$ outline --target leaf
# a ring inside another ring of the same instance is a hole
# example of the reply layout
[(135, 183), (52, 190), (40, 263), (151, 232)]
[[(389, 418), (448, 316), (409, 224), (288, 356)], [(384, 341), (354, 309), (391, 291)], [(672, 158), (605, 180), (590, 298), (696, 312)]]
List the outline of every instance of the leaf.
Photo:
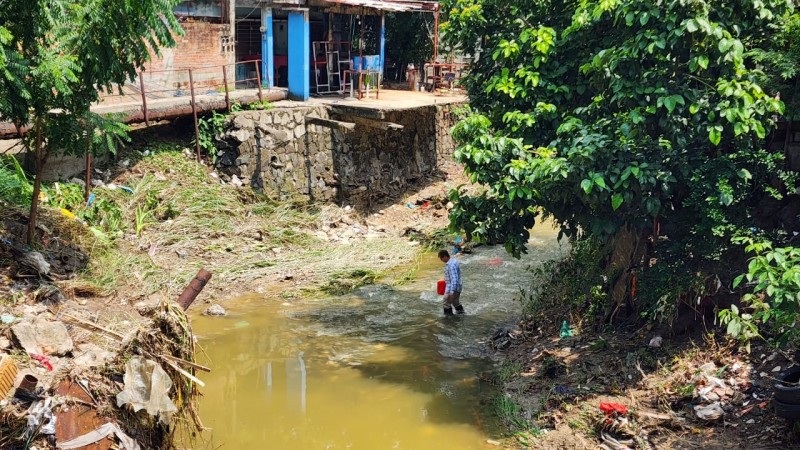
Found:
[(690, 114), (694, 115), (695, 114), (700, 110), (700, 105), (695, 103), (694, 102), (691, 106), (690, 104), (689, 110)]
[(721, 139), (721, 131), (716, 125), (715, 127), (711, 127), (709, 130), (709, 140), (712, 144), (717, 145), (720, 143)]
[(749, 180), (753, 178), (750, 172), (746, 169), (742, 168), (737, 173), (737, 175), (741, 178), (745, 180)]
[(692, 33), (696, 32), (699, 29), (697, 21), (694, 19), (688, 19), (686, 23), (686, 30)]
[(734, 289), (736, 289), (742, 281), (745, 275), (746, 274), (742, 274), (738, 276), (733, 280), (732, 287)]
[(593, 186), (592, 181), (588, 179), (584, 179), (581, 183), (581, 187), (584, 191), (585, 193), (589, 194), (591, 191)]
[(602, 175), (596, 175), (593, 179), (594, 183), (598, 185), (600, 187), (606, 190), (607, 186), (604, 179), (603, 179)]
[(624, 201), (623, 196), (620, 194), (614, 194), (612, 197), (611, 201), (613, 210), (615, 210), (615, 211), (621, 206)]
[(709, 62), (709, 57), (706, 55), (700, 55), (698, 58), (698, 64), (701, 68), (706, 69), (708, 68)]

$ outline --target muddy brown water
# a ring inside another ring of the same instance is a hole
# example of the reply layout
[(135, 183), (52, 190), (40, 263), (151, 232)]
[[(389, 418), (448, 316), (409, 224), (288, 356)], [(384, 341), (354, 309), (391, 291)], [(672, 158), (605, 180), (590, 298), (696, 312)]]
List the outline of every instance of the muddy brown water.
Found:
[(515, 261), (500, 247), (479, 247), (470, 255), (459, 255), (465, 285), (462, 299), (467, 315), (443, 318), (434, 283), (441, 278), (442, 266), (434, 254), (424, 256), (414, 281), (399, 287), (372, 284), (346, 296), (301, 301), (253, 294), (224, 303), (229, 315), (221, 318), (193, 317), (194, 330), (206, 355), (213, 372), (201, 375), (206, 384), (199, 409), (203, 422), (213, 430), (205, 436), (207, 448), (240, 449), (357, 449), (462, 450), (496, 448), (485, 441), (503, 434), (492, 414), (491, 398), (497, 394), (494, 387), (479, 380), (478, 374), (492, 370), (488, 339), (497, 328), (510, 323), (519, 312), (518, 291), (531, 285), (527, 267), (564, 255), (565, 250), (556, 242), (556, 233), (549, 224), (535, 227), (528, 255)]

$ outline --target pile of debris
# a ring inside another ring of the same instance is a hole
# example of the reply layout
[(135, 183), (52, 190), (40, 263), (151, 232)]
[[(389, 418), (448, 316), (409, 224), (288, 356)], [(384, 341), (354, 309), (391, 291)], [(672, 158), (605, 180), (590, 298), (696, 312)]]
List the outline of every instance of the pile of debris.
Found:
[[(67, 315), (54, 316), (47, 311), (30, 308), (24, 319), (15, 318), (0, 330), (4, 337), (0, 360), (0, 449), (30, 448), (32, 443), (42, 440), (61, 449), (81, 448), (96, 443), (102, 448), (110, 448), (113, 443), (126, 450), (145, 448), (170, 448), (176, 423), (190, 423), (197, 431), (203, 428), (194, 407), (198, 395), (197, 386), (203, 384), (195, 375), (196, 370), (209, 370), (194, 362), (194, 341), (189, 323), (181, 307), (175, 303), (164, 303), (152, 313), (149, 323), (125, 335), (112, 331), (92, 322)], [(115, 355), (91, 343), (74, 344), (73, 338), (81, 330), (91, 330), (95, 336), (102, 336), (121, 350)]]

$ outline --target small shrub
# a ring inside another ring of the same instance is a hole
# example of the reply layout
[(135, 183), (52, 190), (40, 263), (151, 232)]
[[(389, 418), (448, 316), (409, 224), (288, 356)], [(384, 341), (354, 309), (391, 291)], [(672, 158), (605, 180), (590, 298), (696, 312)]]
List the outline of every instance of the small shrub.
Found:
[(722, 323), (727, 325), (727, 333), (747, 343), (750, 339), (766, 333), (774, 336), (773, 342), (779, 346), (800, 343), (800, 329), (796, 326), (800, 317), (800, 248), (791, 247), (773, 248), (772, 242), (756, 242), (751, 237), (738, 240), (747, 244), (744, 251), (756, 254), (748, 263), (748, 272), (737, 277), (732, 285), (735, 289), (745, 278), (752, 287), (752, 292), (743, 296), (742, 303), (747, 306), (746, 310), (740, 310), (735, 304), (729, 309), (720, 311), (719, 316)]

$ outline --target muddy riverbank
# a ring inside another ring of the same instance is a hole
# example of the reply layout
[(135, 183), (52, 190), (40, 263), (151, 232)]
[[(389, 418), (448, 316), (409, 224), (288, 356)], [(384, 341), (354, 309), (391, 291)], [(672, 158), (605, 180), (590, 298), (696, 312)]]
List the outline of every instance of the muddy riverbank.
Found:
[[(70, 438), (108, 421), (121, 423), (123, 430), (149, 448), (164, 437), (137, 438), (146, 428), (138, 429), (116, 405), (115, 396), (123, 389), (127, 358), (145, 349), (136, 337), (139, 332), (160, 328), (156, 319), (202, 266), (214, 275), (192, 308), (195, 314), (243, 293), (273, 293), (284, 299), (313, 298), (332, 291), (343, 292), (378, 278), (397, 285), (413, 279), (425, 237), (447, 225), (447, 190), (462, 181), (457, 167), (449, 166), (421, 181), (397, 204), (383, 205), (367, 216), (346, 205), (319, 205), (290, 200), (279, 202), (256, 195), (249, 188), (221, 182), (215, 171), (193, 161), (189, 151), (173, 144), (159, 144), (117, 157), (113, 165), (98, 167), (92, 206), (81, 208), (83, 187), (67, 182), (48, 186), (42, 199), (45, 204), (39, 235), (40, 248), (26, 249), (21, 241), (26, 221), (24, 210), (3, 203), (0, 305), (3, 321), (0, 325), (0, 350), (14, 363), (16, 375), (36, 375), (42, 399), (56, 396), (61, 404), (92, 403), (98, 414), (90, 422), (69, 431)], [(4, 400), (0, 422), (3, 449), (29, 446), (31, 432), (25, 432), (26, 412), (14, 401)], [(58, 330), (56, 341), (36, 342), (37, 349), (25, 347), (14, 327), (28, 327), (40, 321)], [(169, 351), (189, 377), (154, 356), (169, 371), (175, 385), (189, 381), (190, 391), (195, 392), (193, 377), (203, 377), (188, 354)], [(21, 257), (31, 252), (42, 254), (52, 269), (44, 275), (23, 264)], [(64, 379), (91, 386), (86, 394), (55, 392)], [(71, 346), (56, 351), (55, 346), (68, 337)], [(171, 432), (153, 427), (151, 435)], [(197, 419), (191, 410), (187, 421)]]

